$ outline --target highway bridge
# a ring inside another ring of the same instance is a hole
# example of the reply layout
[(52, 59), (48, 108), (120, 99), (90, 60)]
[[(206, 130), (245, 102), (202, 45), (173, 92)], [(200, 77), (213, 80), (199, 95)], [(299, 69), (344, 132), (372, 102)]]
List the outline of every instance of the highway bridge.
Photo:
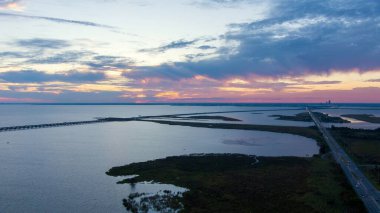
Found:
[(362, 172), (355, 163), (345, 152), (319, 120), (308, 107), (306, 109), (312, 118), (315, 124), (318, 128), (329, 147), (334, 158), (339, 165), (342, 169), (350, 184), (351, 184), (355, 191), (363, 202), (367, 209), (371, 213), (380, 213), (380, 193), (375, 187)]
[(16, 126), (4, 127), (0, 127), (0, 132), (15, 131), (24, 130), (35, 129), (48, 128), (59, 127), (68, 126), (81, 125), (99, 123), (106, 122), (108, 121), (100, 120), (91, 120), (89, 121), (85, 121), (69, 122), (51, 123), (46, 124), (28, 125)]
[[(323, 137), (330, 148), (333, 156), (336, 161), (341, 167), (349, 182), (364, 203), (370, 213), (380, 213), (380, 193), (359, 169), (349, 156), (348, 156), (318, 119), (308, 107), (306, 109), (321, 133), (322, 133)], [(243, 111), (228, 111), (193, 113), (179, 114), (152, 116), (142, 116), (126, 118), (114, 118), (110, 117), (106, 118), (100, 118), (93, 120), (84, 121), (66, 122), (31, 125), (14, 126), (6, 127), (0, 127), (0, 132), (14, 131), (47, 128), (81, 125), (110, 122), (129, 121), (149, 119), (154, 118), (169, 118), (179, 116), (184, 116), (206, 114), (231, 113), (242, 112), (273, 111), (271, 110), (247, 110)], [(301, 110), (299, 109), (288, 109), (291, 110)]]
[[(165, 115), (143, 116), (124, 118), (110, 117), (102, 118), (98, 118), (94, 120), (82, 121), (69, 122), (49, 123), (45, 124), (27, 125), (14, 126), (4, 127), (0, 127), (0, 132), (15, 131), (28, 130), (35, 129), (48, 128), (59, 127), (79, 125), (93, 124), (97, 123), (112, 122), (118, 122), (131, 121), (147, 119), (152, 119), (171, 118), (181, 116), (199, 115), (206, 114), (212, 114), (231, 113), (246, 112), (269, 111), (278, 111), (277, 109), (275, 110), (245, 110), (223, 111), (203, 112), (193, 113), (171, 114)], [(287, 110), (301, 110), (303, 109), (297, 108), (298, 109), (291, 108), (293, 109), (284, 109)]]

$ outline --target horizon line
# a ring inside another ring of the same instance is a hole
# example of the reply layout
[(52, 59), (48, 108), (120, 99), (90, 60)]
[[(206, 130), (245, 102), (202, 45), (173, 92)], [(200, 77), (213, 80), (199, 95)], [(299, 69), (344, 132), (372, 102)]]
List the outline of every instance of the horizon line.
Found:
[(191, 105), (200, 104), (209, 105), (226, 104), (224, 105), (233, 104), (241, 105), (252, 104), (257, 104), (261, 105), (270, 104), (294, 104), (292, 105), (299, 104), (308, 104), (315, 105), (320, 104), (324, 105), (345, 104), (366, 104), (375, 105), (380, 104), (380, 102), (335, 102), (331, 103), (321, 102), (147, 102), (143, 103), (131, 102), (0, 102), (0, 105), (24, 104), (27, 105), (165, 105), (169, 104), (184, 105)]

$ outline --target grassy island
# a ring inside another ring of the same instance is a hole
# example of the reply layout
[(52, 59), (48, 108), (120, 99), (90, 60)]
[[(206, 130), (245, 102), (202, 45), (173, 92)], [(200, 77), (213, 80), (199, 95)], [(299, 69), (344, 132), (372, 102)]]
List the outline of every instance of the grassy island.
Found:
[[(306, 122), (313, 122), (313, 121), (308, 112), (301, 112), (303, 113), (299, 113), (293, 116), (287, 115), (273, 115), (270, 117), (275, 117), (279, 120), (297, 121)], [(339, 117), (336, 117), (330, 116), (327, 114), (322, 113), (318, 112), (314, 112), (314, 115), (321, 121), (327, 123), (350, 123), (350, 121), (348, 121)]]
[(342, 117), (352, 118), (358, 120), (367, 122), (372, 123), (380, 123), (380, 117), (377, 117), (371, 114), (344, 114), (346, 115), (342, 115)]
[(280, 133), (285, 133), (298, 135), (314, 139), (318, 141), (322, 139), (320, 134), (318, 130), (314, 127), (308, 127), (286, 126), (267, 125), (247, 124), (225, 123), (221, 123), (191, 122), (173, 121), (163, 120), (141, 120), (143, 121), (147, 121), (161, 124), (174, 125), (205, 128), (226, 129), (252, 130), (260, 131), (264, 131)]
[[(123, 204), (131, 212), (145, 212), (150, 207), (161, 209), (174, 208), (183, 212), (311, 212), (365, 212), (363, 205), (357, 198), (338, 167), (329, 160), (324, 160), (318, 157), (309, 158), (287, 157), (259, 157), (236, 154), (206, 154), (204, 155), (192, 155), (172, 157), (139, 163), (134, 163), (124, 166), (111, 168), (106, 174), (113, 176), (139, 175), (131, 179), (124, 180), (118, 183), (133, 183), (152, 180), (161, 183), (171, 184), (190, 189), (181, 196), (167, 192), (160, 195), (135, 199), (142, 195), (134, 194), (123, 200)], [(159, 206), (157, 200), (161, 202)]]
[(231, 121), (241, 121), (241, 120), (234, 118), (222, 116), (189, 116), (187, 117), (182, 117), (180, 118), (193, 119), (201, 119), (214, 120)]

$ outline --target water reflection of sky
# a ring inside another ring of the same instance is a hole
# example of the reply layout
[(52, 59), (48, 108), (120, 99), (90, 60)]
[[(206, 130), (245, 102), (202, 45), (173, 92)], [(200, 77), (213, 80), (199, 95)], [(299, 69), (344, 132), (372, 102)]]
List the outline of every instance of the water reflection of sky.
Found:
[[(119, 123), (110, 123), (80, 126), (76, 126), (1, 133), (0, 146), (0, 169), (2, 173), (0, 177), (0, 208), (6, 212), (43, 212), (47, 209), (53, 209), (57, 212), (123, 212), (122, 200), (131, 192), (146, 192), (158, 190), (156, 184), (139, 184), (132, 189), (129, 185), (119, 185), (115, 183), (122, 178), (108, 177), (105, 172), (112, 167), (123, 165), (134, 162), (141, 162), (169, 156), (196, 153), (239, 153), (272, 156), (282, 155), (301, 156), (311, 155), (319, 152), (315, 141), (299, 136), (275, 133), (237, 130), (226, 130), (164, 125), (146, 122), (131, 122)], [(248, 146), (224, 144), (224, 140), (253, 140), (261, 146)]]
[[(119, 185), (115, 183), (123, 177), (109, 177), (104, 173), (111, 167), (161, 158), (169, 156), (196, 153), (238, 153), (268, 156), (309, 156), (318, 152), (318, 147), (313, 140), (300, 136), (276, 133), (253, 131), (213, 129), (164, 125), (146, 122), (117, 122), (98, 124), (0, 133), (0, 169), (2, 173), (0, 177), (0, 209), (6, 212), (42, 212), (53, 209), (57, 212), (123, 212), (122, 199), (127, 197), (130, 192), (156, 192), (163, 189), (177, 189), (173, 186), (154, 184)], [(161, 106), (34, 106), (21, 105), (17, 106), (0, 105), (0, 126), (5, 126), (91, 119), (95, 117), (129, 117), (141, 115), (154, 115), (199, 112), (208, 112), (238, 110), (267, 110), (269, 107), (247, 107)], [(305, 110), (283, 110), (272, 107), (273, 111), (261, 111), (237, 113), (209, 114), (237, 118), (243, 121), (234, 123), (298, 126), (311, 126), (311, 122), (282, 121), (270, 116), (275, 114), (288, 115), (294, 115)], [(361, 114), (365, 113), (380, 116), (380, 110), (332, 109), (319, 110), (337, 116), (344, 114)], [(374, 128), (380, 125), (361, 122), (360, 123), (342, 124), (357, 128), (362, 127)], [(202, 122), (224, 122), (218, 121), (206, 120)]]

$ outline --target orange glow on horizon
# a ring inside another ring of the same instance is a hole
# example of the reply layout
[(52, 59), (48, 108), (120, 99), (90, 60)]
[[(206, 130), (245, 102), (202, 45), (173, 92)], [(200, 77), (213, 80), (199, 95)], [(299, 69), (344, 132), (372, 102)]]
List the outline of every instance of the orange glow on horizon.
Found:
[(272, 90), (273, 89), (259, 88), (251, 88), (235, 87), (219, 87), (218, 89), (222, 91), (235, 92), (239, 92), (252, 93), (256, 93), (271, 92)]
[(0, 7), (0, 9), (7, 9), (16, 11), (20, 12), (24, 10), (24, 9), (25, 8), (18, 3), (16, 2), (13, 2), (9, 3), (4, 5), (6, 6)]
[(180, 93), (173, 91), (168, 91), (164, 92), (161, 92), (156, 94), (155, 97), (159, 98), (172, 99), (179, 99), (180, 97)]

